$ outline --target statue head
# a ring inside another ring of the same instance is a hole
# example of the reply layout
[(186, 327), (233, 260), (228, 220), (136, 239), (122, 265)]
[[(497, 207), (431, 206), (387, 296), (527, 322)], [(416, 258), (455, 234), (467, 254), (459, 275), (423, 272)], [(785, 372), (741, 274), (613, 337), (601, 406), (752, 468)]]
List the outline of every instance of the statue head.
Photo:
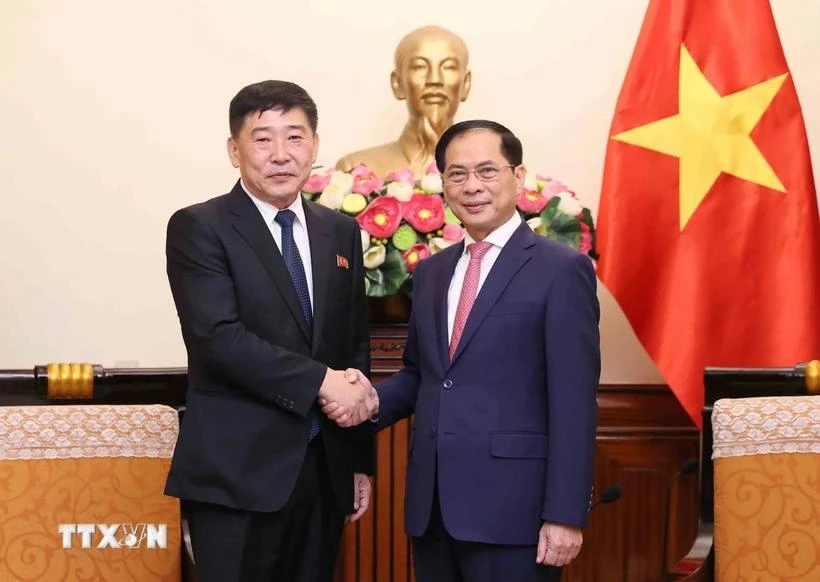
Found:
[(391, 86), (396, 99), (406, 100), (411, 122), (427, 124), (438, 136), (452, 124), (459, 104), (467, 99), (471, 83), (471, 74), (468, 68), (468, 52), (464, 41), (454, 33), (437, 26), (427, 26), (408, 33), (399, 43), (395, 52), (395, 67), (391, 74)]

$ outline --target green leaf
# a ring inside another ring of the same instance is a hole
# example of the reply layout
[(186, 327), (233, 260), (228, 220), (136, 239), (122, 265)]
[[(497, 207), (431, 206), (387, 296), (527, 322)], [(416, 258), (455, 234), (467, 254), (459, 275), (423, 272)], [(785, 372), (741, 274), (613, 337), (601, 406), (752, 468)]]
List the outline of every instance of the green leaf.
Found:
[(549, 229), (546, 234), (547, 237), (557, 241), (568, 245), (577, 250), (580, 248), (580, 232), (576, 233), (559, 233)]
[(560, 234), (569, 234), (576, 233), (580, 234), (580, 225), (578, 221), (575, 217), (566, 214), (562, 212), (557, 212), (548, 223), (548, 228)]
[(379, 297), (396, 294), (408, 278), (409, 274), (406, 268), (404, 260), (400, 252), (395, 249), (389, 249), (384, 262), (378, 269), (370, 269), (366, 270), (366, 288), (368, 296)]
[(589, 226), (592, 231), (593, 229), (594, 223), (591, 212), (588, 208), (583, 208), (581, 215), (581, 220)]
[(580, 246), (580, 224), (577, 219), (558, 210), (558, 197), (554, 197), (541, 214), (542, 222), (546, 231), (545, 236), (552, 239), (569, 245), (577, 250)]
[(367, 281), (374, 285), (384, 285), (384, 275), (380, 268), (375, 269), (366, 269), (366, 281)]
[(544, 208), (541, 213), (542, 220), (545, 225), (550, 223), (555, 215), (559, 213), (558, 206), (560, 202), (560, 198), (557, 196), (555, 196), (550, 199), (548, 203)]

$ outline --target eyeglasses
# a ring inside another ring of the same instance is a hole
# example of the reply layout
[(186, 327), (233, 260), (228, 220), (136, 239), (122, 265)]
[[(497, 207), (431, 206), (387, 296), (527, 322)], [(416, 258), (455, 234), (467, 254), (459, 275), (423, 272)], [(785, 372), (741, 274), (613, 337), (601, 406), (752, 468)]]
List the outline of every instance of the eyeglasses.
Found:
[(482, 166), (473, 170), (469, 170), (460, 168), (453, 169), (446, 172), (441, 175), (444, 182), (453, 185), (460, 185), (465, 183), (469, 178), (470, 174), (474, 173), (479, 180), (483, 182), (491, 182), (497, 180), (502, 170), (506, 168), (515, 168), (513, 164), (500, 167), (492, 166)]

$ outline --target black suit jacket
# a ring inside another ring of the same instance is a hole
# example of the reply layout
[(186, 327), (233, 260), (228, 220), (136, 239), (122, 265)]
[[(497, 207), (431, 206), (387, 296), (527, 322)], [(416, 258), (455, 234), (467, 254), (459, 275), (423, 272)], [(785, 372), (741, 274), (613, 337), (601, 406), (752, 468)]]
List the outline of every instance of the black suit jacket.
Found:
[[(178, 211), (169, 219), (166, 248), (167, 272), (188, 355), (188, 386), (186, 408), (165, 491), (170, 496), (251, 511), (276, 511), (283, 506), (292, 493), (308, 444), (310, 421), (308, 414), (328, 368), (356, 367), (369, 375), (369, 347), (361, 240), (358, 224), (347, 216), (305, 200), (304, 206), (311, 251), (314, 297), (314, 332), (309, 336), (300, 310), (297, 295), (280, 252), (258, 209), (238, 182), (230, 193)], [(373, 436), (366, 426), (343, 430), (321, 415), (321, 426), (333, 490), (340, 509), (352, 513), (354, 472), (373, 473)]]

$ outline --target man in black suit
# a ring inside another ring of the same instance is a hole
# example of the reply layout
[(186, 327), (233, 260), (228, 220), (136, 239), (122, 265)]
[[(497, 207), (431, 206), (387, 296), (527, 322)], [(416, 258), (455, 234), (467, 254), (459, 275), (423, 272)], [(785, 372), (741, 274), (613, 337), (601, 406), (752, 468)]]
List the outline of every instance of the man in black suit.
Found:
[(181, 498), (190, 522), (199, 582), (267, 581), (330, 582), (344, 522), (361, 516), (369, 504), (374, 440), (369, 427), (341, 428), (327, 419), (316, 405), (318, 396), (351, 407), (363, 421), (378, 407), (374, 390), (345, 379), (345, 368), (370, 373), (361, 236), (355, 220), (303, 199), (300, 193), (316, 159), (318, 145), (316, 105), (300, 86), (285, 81), (266, 81), (243, 88), (230, 103), (228, 153), (241, 178), (229, 193), (175, 212), (167, 228), (167, 272), (188, 355), (187, 406), (166, 486), (166, 494)]

